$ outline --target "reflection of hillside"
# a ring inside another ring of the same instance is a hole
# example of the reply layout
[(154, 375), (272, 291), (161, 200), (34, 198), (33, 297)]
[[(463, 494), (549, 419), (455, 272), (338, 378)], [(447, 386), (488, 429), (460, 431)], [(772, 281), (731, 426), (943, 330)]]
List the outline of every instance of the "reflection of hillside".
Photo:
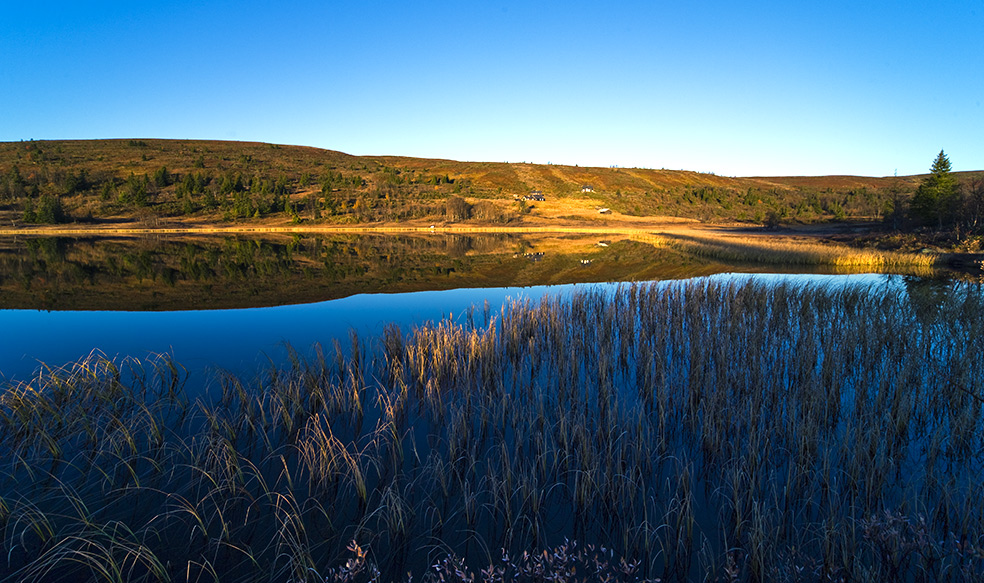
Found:
[[(271, 238), (224, 237), (123, 239), (69, 238), (30, 238), (0, 241), (0, 308), (64, 310), (69, 309), (165, 310), (255, 307), (328, 300), (360, 293), (382, 293), (474, 287), (491, 287), (683, 277), (723, 271), (704, 262), (686, 258), (678, 252), (624, 239), (608, 247), (598, 247), (596, 238), (583, 236), (467, 235), (450, 234), (409, 236), (371, 235), (284, 236)], [(543, 254), (535, 265), (523, 257), (530, 252)]]

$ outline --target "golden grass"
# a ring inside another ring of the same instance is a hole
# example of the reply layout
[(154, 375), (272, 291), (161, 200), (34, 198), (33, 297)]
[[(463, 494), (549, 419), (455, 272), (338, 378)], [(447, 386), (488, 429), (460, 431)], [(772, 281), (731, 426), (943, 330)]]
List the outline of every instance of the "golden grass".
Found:
[(909, 253), (855, 248), (840, 244), (798, 240), (790, 237), (774, 237), (758, 235), (745, 237), (717, 234), (709, 232), (672, 230), (661, 234), (635, 235), (635, 239), (661, 246), (676, 247), (694, 255), (728, 261), (783, 265), (811, 265), (828, 266), (850, 270), (867, 270), (880, 271), (904, 269), (908, 272), (915, 270), (924, 275), (930, 273), (934, 267), (940, 267), (939, 255), (934, 253)]

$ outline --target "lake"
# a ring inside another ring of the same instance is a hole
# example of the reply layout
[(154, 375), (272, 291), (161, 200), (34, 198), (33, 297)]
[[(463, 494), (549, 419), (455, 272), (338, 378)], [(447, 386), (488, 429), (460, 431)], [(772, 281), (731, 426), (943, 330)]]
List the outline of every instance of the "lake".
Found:
[(329, 344), (334, 339), (347, 340), (351, 329), (366, 338), (379, 336), (388, 322), (407, 328), (453, 315), (461, 321), (471, 308), (498, 314), (505, 300), (569, 294), (577, 283), (625, 282), (696, 277), (733, 271), (762, 271), (762, 266), (718, 263), (623, 238), (569, 236), (463, 235), (406, 237), (349, 235), (269, 238), (228, 237), (155, 239), (29, 238), (0, 246), (0, 327), (7, 332), (0, 339), (0, 375), (9, 380), (25, 380), (42, 367), (62, 367), (94, 352), (112, 358), (169, 354), (195, 374), (192, 380), (199, 383), (206, 370), (222, 369), (249, 375), (272, 360), (283, 362), (289, 345), (307, 355), (315, 343)]
[[(38, 359), (58, 367), (97, 348), (111, 358), (7, 388), (0, 398), (0, 518), (5, 526), (1, 580), (76, 580), (101, 571), (123, 573), (122, 580), (320, 581), (425, 580), (573, 580), (574, 571), (613, 581), (979, 580), (984, 574), (984, 378), (984, 290), (977, 282), (896, 274), (773, 274), (761, 265), (723, 263), (637, 240), (518, 236), (373, 238), (321, 236), (259, 240), (240, 238), (147, 241), (37, 240), (9, 242), (0, 250), (4, 375), (29, 379)], [(168, 359), (124, 365), (121, 356), (163, 352), (190, 371), (186, 384)]]

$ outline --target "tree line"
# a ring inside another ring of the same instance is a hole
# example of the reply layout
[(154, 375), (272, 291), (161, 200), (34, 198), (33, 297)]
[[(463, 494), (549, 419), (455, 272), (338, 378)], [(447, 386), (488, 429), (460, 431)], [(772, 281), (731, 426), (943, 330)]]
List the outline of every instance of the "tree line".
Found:
[(951, 162), (942, 149), (931, 165), (930, 174), (924, 178), (909, 199), (907, 208), (903, 200), (900, 211), (905, 213), (911, 226), (954, 232), (958, 237), (962, 234), (984, 234), (984, 176), (977, 176), (962, 184), (953, 176)]
[[(92, 207), (92, 200), (99, 200), (102, 212), (114, 212), (154, 207), (154, 212), (164, 216), (187, 215), (203, 211), (224, 211), (224, 219), (251, 218), (279, 212), (297, 215), (297, 204), (291, 202), (290, 197), (298, 191), (301, 181), (289, 179), (284, 173), (275, 177), (231, 171), (215, 174), (203, 170), (177, 174), (162, 166), (153, 172), (138, 174), (132, 172), (124, 179), (111, 175), (96, 180), (84, 169), (65, 171), (46, 168), (34, 169), (29, 176), (25, 176), (16, 164), (0, 175), (0, 210), (15, 210), (24, 223), (62, 223), (86, 218), (70, 215), (63, 200), (79, 196), (92, 196), (91, 200), (73, 199), (76, 205)], [(354, 190), (365, 186), (366, 182), (361, 176), (342, 176), (341, 172), (327, 170), (323, 178), (324, 188), (329, 191)]]

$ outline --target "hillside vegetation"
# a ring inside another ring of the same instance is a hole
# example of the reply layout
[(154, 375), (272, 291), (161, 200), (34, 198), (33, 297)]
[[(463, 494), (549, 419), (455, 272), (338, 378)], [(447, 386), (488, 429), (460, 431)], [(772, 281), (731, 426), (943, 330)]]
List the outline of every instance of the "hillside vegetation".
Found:
[[(671, 216), (702, 220), (732, 220), (774, 224), (889, 216), (900, 201), (900, 193), (912, 193), (921, 177), (878, 178), (850, 176), (733, 178), (687, 171), (458, 161), (387, 156), (357, 156), (309, 147), (222, 141), (124, 139), (114, 140), (0, 142), (0, 225), (10, 227), (28, 224), (189, 221), (201, 223), (263, 221), (272, 223), (349, 224), (444, 221), (503, 224), (551, 220), (604, 221), (626, 216)], [(522, 200), (533, 191), (542, 191), (545, 202)], [(959, 181), (971, 181), (976, 175), (957, 173)], [(598, 215), (601, 208), (611, 209), (615, 215)]]

